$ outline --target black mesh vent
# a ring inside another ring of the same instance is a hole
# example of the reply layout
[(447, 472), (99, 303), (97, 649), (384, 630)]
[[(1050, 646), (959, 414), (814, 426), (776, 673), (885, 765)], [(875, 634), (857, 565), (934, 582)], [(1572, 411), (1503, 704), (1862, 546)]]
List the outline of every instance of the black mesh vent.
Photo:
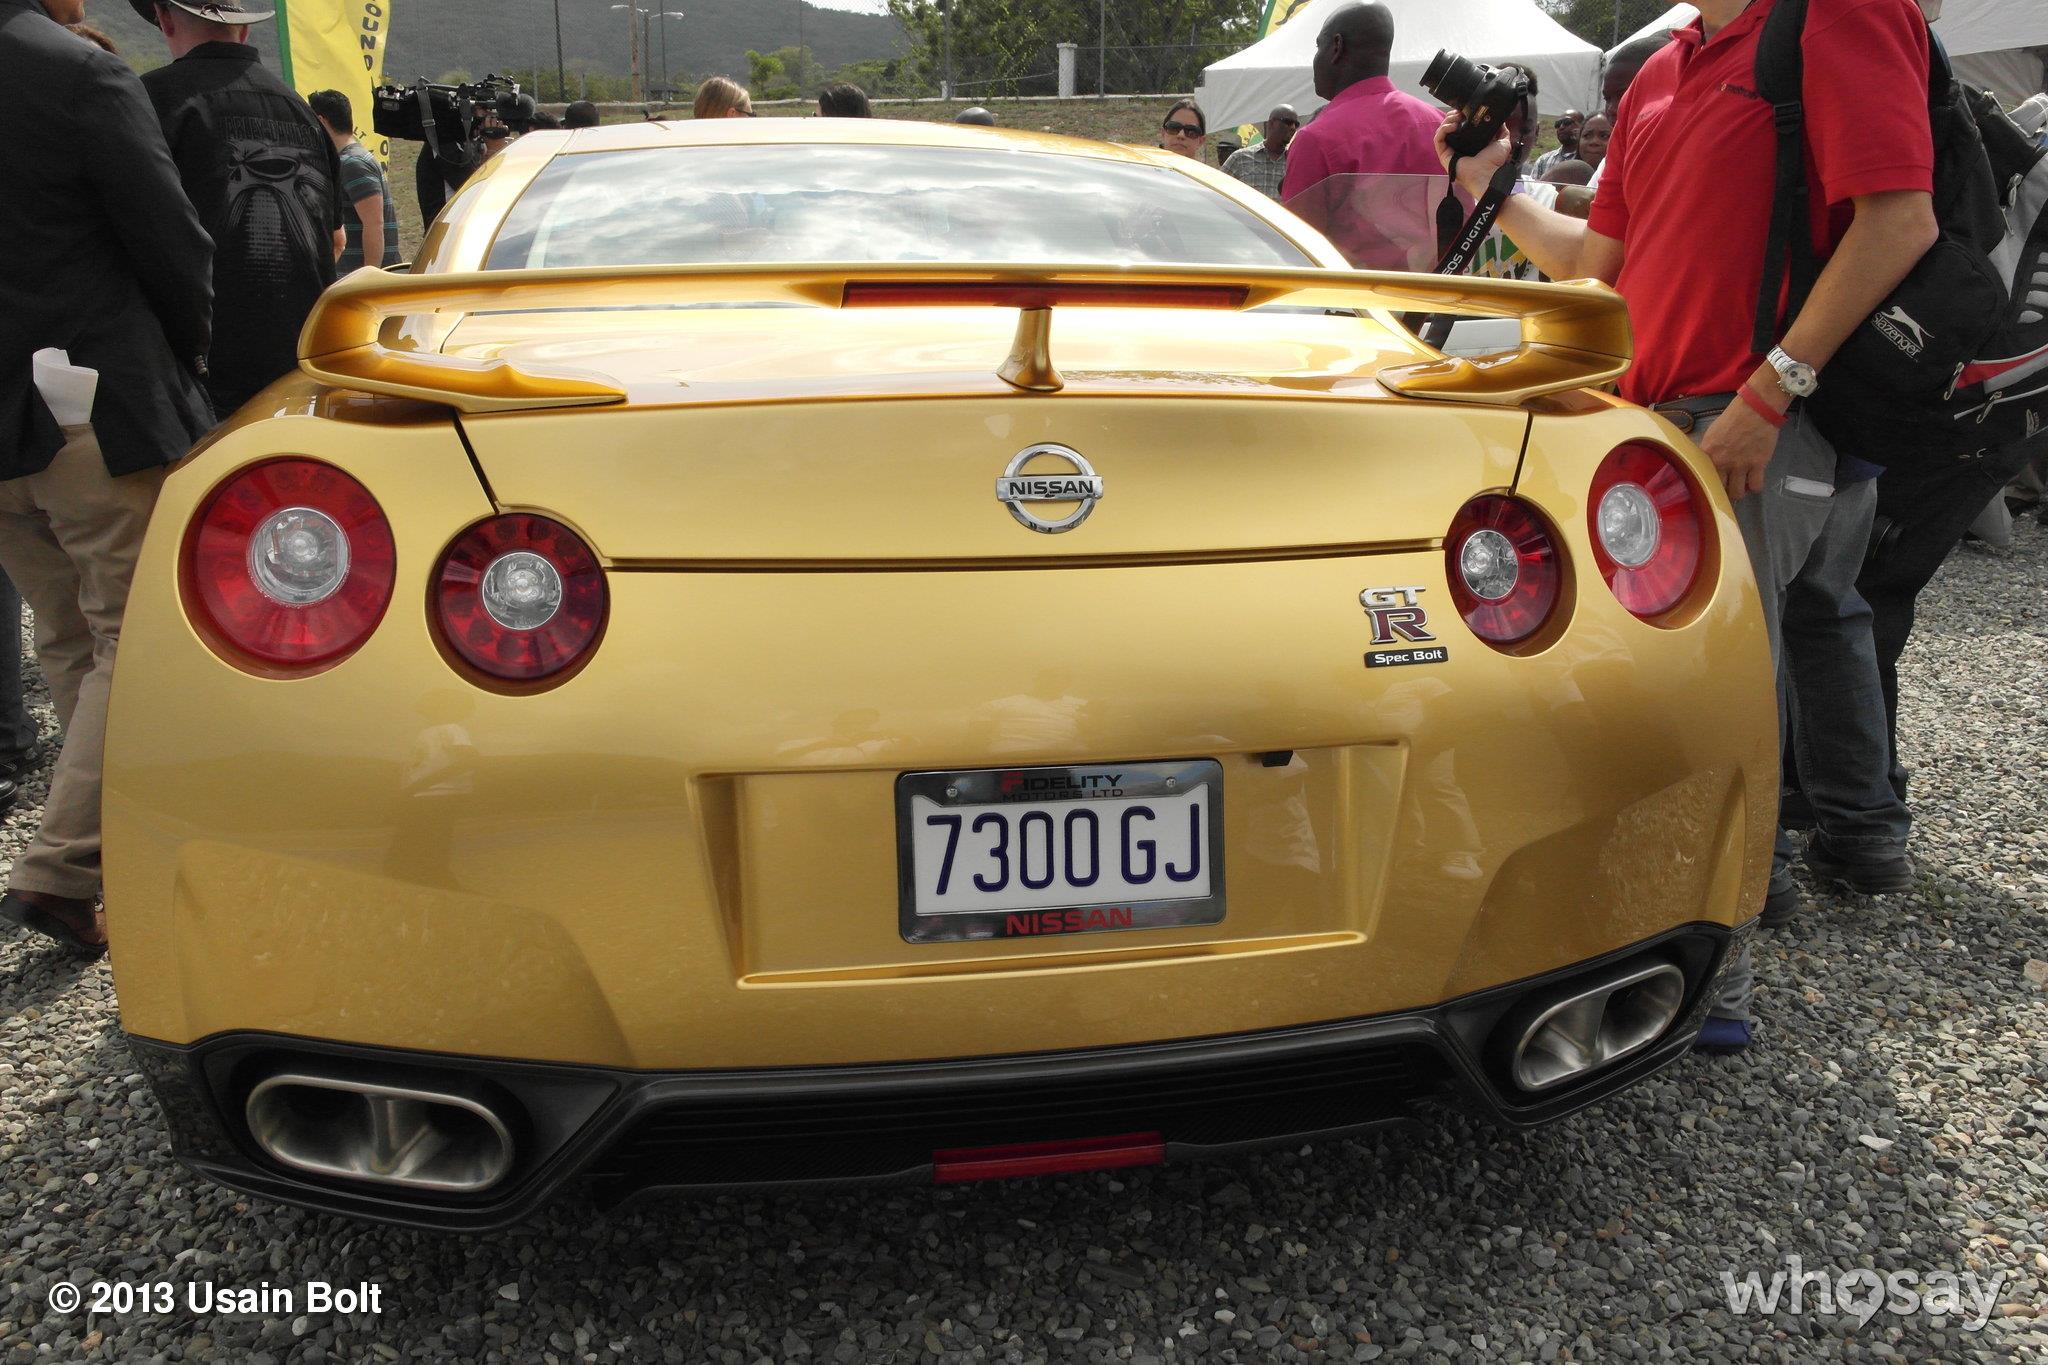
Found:
[(929, 1163), (934, 1150), (1157, 1131), (1170, 1143), (1221, 1145), (1369, 1124), (1396, 1116), (1447, 1078), (1444, 1063), (1427, 1045), (1378, 1043), (1321, 1051), (1317, 1055), (1217, 1062), (1116, 1077), (969, 1083), (911, 1093), (878, 1085), (859, 1094), (801, 1098), (773, 1096), (674, 1101), (641, 1116), (588, 1170), (612, 1194), (644, 1186), (876, 1178), (917, 1171)]

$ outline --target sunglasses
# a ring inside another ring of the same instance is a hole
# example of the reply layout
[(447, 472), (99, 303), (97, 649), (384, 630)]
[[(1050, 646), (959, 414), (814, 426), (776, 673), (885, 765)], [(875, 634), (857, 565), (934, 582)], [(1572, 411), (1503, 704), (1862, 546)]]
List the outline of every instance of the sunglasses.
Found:
[(1192, 124), (1172, 122), (1166, 122), (1161, 126), (1165, 132), (1182, 136), (1205, 136), (1204, 132), (1199, 126)]

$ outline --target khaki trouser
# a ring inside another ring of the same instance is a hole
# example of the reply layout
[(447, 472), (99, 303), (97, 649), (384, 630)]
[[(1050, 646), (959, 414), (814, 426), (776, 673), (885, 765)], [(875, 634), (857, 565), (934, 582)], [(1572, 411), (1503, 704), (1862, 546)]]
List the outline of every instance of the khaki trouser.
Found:
[(44, 472), (0, 482), (0, 562), (33, 612), (37, 652), (64, 736), (37, 837), (14, 866), (10, 887), (79, 899), (94, 899), (100, 892), (102, 763), (108, 700), (121, 622), (137, 557), (165, 473), (161, 467), (115, 478), (108, 473), (91, 426), (65, 427), (65, 444)]

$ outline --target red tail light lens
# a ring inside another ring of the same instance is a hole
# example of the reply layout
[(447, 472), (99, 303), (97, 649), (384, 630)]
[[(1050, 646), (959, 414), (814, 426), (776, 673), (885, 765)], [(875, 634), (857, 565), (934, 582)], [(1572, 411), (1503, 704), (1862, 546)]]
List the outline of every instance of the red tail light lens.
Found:
[(1651, 618), (1675, 607), (1691, 589), (1700, 568), (1705, 531), (1702, 501), (1676, 457), (1654, 445), (1626, 444), (1612, 451), (1595, 471), (1588, 503), (1588, 521), (1597, 565), (1619, 602), (1638, 617)]
[(608, 598), (604, 577), (593, 552), (575, 532), (550, 518), (514, 513), (479, 523), (461, 536), (443, 556), (434, 590), (441, 631), (449, 646), (476, 670), (500, 680), (531, 682), (559, 674), (581, 660), (596, 640), (606, 617)]
[(188, 611), (214, 643), (265, 665), (291, 671), (318, 671), (356, 650), (375, 629), (389, 603), (395, 576), (395, 550), (390, 527), (377, 503), (360, 483), (332, 466), (306, 459), (282, 458), (243, 468), (213, 491), (188, 529), (183, 552), (183, 587)]
[(1482, 639), (1499, 646), (1514, 645), (1534, 635), (1552, 615), (1560, 593), (1560, 558), (1555, 540), (1541, 516), (1529, 504), (1504, 495), (1482, 495), (1465, 504), (1455, 519), (1446, 540), (1447, 575), (1454, 603), (1471, 630)]

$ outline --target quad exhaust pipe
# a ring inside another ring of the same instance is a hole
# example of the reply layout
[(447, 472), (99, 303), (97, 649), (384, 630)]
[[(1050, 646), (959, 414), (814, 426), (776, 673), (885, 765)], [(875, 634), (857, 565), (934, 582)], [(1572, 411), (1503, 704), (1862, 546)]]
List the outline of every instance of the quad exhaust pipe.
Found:
[(1685, 975), (1675, 964), (1659, 961), (1630, 967), (1595, 980), (1592, 984), (1575, 983), (1570, 992), (1540, 1007), (1512, 1043), (1510, 1059), (1513, 1080), (1523, 1091), (1538, 1092), (1554, 1088), (1642, 1051), (1659, 1039), (1678, 1017), (1686, 995)]
[(254, 1087), (244, 1109), (252, 1140), (269, 1156), (287, 1167), (321, 1176), (376, 1183), (441, 1194), (475, 1194), (497, 1185), (511, 1170), (516, 1145), (506, 1124), (487, 1104), (465, 1096), (410, 1087), (294, 1072), (271, 1076)]

